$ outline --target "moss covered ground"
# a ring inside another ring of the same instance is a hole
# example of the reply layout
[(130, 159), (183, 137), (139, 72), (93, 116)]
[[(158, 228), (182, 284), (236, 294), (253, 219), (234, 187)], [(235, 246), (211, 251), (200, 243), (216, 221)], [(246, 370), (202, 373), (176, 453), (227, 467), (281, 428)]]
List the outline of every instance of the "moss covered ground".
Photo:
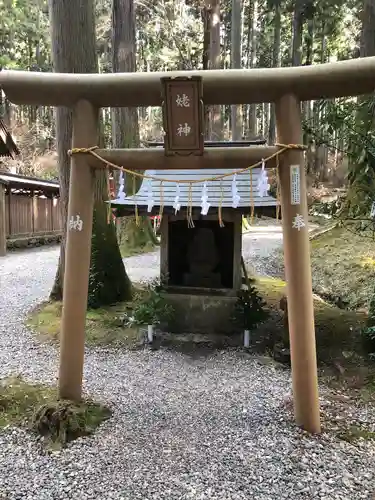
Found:
[(0, 379), (0, 429), (8, 426), (24, 428), (42, 436), (49, 447), (58, 448), (72, 440), (92, 433), (101, 423), (109, 418), (111, 413), (107, 407), (89, 400), (85, 400), (78, 404), (68, 401), (58, 400), (57, 388), (28, 382), (20, 377), (9, 377)]
[[(344, 310), (330, 304), (317, 297), (314, 302), (318, 356), (320, 360), (325, 362), (342, 357), (342, 353), (348, 356), (352, 353), (357, 353), (361, 350), (360, 331), (365, 324), (366, 316), (364, 312), (359, 312)], [(140, 333), (138, 327), (130, 328), (123, 326), (121, 319), (125, 311), (131, 311), (134, 305), (131, 301), (104, 308), (88, 311), (86, 325), (86, 341), (88, 345), (115, 345), (132, 349), (140, 347), (141, 341)], [(28, 315), (27, 323), (42, 339), (55, 341), (59, 339), (62, 304), (57, 302), (45, 302)], [(283, 327), (282, 316), (279, 306), (280, 299), (286, 294), (285, 283), (282, 279), (264, 277), (257, 277), (256, 285), (268, 306), (272, 310), (280, 317), (280, 321), (276, 321), (262, 326), (263, 330), (274, 338), (281, 336)]]
[(316, 293), (329, 295), (332, 299), (339, 298), (347, 308), (354, 309), (367, 308), (375, 286), (375, 242), (372, 238), (372, 234), (367, 233), (364, 237), (343, 228), (337, 227), (311, 241), (311, 251), (313, 286)]
[[(114, 345), (125, 346), (128, 348), (136, 348), (140, 343), (140, 333), (138, 328), (129, 328), (123, 326), (121, 319), (125, 311), (132, 307), (132, 303), (129, 302), (87, 311), (86, 320), (86, 343), (89, 345)], [(61, 302), (46, 302), (41, 304), (29, 314), (26, 322), (43, 340), (58, 341), (60, 333), (62, 306)]]
[(123, 242), (120, 246), (120, 250), (122, 258), (132, 257), (131, 256), (143, 254), (155, 251), (157, 247), (151, 242), (146, 243), (144, 246), (140, 246), (136, 247), (129, 246), (127, 242)]
[[(315, 296), (314, 304), (318, 359), (327, 363), (331, 360), (345, 356), (350, 357), (361, 352), (361, 348), (360, 332), (364, 325), (366, 320), (366, 313), (360, 312), (344, 310), (330, 304)], [(270, 308), (278, 311), (280, 299), (286, 294), (286, 284), (282, 279), (263, 277), (257, 278), (257, 287)], [(278, 328), (282, 328), (281, 322)]]

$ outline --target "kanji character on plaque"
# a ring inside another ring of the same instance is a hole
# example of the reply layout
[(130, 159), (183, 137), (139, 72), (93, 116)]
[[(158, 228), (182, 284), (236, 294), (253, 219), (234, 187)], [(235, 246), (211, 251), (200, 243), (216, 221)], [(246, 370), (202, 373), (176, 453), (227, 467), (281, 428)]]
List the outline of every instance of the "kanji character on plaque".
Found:
[(185, 121), (185, 124), (179, 124), (178, 128), (177, 129), (177, 135), (182, 136), (182, 135), (186, 136), (190, 134), (191, 130), (191, 127)]
[(178, 94), (177, 95), (176, 99), (176, 103), (178, 107), (190, 107), (190, 101), (189, 96), (184, 93), (182, 95)]

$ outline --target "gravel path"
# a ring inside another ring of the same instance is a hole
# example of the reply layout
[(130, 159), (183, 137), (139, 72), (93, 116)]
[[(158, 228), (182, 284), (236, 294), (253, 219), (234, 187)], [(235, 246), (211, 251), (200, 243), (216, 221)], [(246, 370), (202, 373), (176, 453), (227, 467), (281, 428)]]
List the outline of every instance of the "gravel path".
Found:
[[(86, 354), (85, 375), (85, 390), (96, 398), (110, 405), (115, 415), (99, 429), (94, 436), (77, 441), (59, 453), (44, 454), (31, 436), (21, 430), (7, 429), (0, 431), (0, 499), (61, 500), (117, 499), (130, 500), (248, 500), (299, 499), (352, 500), (373, 498), (375, 446), (365, 441), (356, 446), (339, 440), (328, 434), (317, 437), (308, 436), (294, 427), (285, 398), (290, 394), (290, 376), (288, 372), (234, 352), (221, 352), (208, 358), (191, 358), (178, 353), (164, 350), (156, 351), (120, 352), (109, 349), (90, 349)], [(10, 254), (0, 262), (0, 376), (21, 373), (29, 379), (53, 383), (56, 372), (57, 351), (53, 347), (39, 344), (23, 326), (22, 319), (26, 310), (47, 296), (53, 281), (58, 254), (56, 249), (44, 249)], [(280, 238), (269, 230), (261, 240), (259, 231), (256, 237), (245, 236), (249, 257), (262, 255), (279, 244)], [(151, 276), (149, 265), (157, 264), (157, 253), (126, 259), (132, 279)], [(374, 410), (349, 407), (347, 411), (364, 421), (375, 421)], [(329, 396), (323, 389), (323, 401)]]

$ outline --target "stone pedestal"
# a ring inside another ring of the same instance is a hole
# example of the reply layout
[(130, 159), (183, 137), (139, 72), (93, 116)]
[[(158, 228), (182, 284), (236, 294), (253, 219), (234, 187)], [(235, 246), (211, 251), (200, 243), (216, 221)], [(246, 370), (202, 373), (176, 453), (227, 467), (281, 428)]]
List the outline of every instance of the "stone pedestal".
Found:
[(167, 292), (164, 296), (168, 303), (172, 305), (175, 311), (174, 318), (168, 325), (168, 331), (175, 333), (219, 334), (226, 335), (234, 334), (239, 332), (237, 327), (233, 324), (232, 315), (237, 298), (233, 296), (193, 295), (194, 294), (172, 293)]

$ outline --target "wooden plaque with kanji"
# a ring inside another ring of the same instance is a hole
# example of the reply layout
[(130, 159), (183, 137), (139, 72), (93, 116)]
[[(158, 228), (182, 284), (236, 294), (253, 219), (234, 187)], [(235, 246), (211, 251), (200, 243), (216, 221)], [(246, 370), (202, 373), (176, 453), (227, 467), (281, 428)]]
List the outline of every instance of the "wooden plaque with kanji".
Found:
[(204, 147), (204, 120), (202, 96), (203, 92), (202, 77), (191, 77), (169, 78), (161, 78), (163, 89), (163, 118), (165, 134), (164, 139), (165, 153), (167, 156), (180, 155), (203, 155)]

